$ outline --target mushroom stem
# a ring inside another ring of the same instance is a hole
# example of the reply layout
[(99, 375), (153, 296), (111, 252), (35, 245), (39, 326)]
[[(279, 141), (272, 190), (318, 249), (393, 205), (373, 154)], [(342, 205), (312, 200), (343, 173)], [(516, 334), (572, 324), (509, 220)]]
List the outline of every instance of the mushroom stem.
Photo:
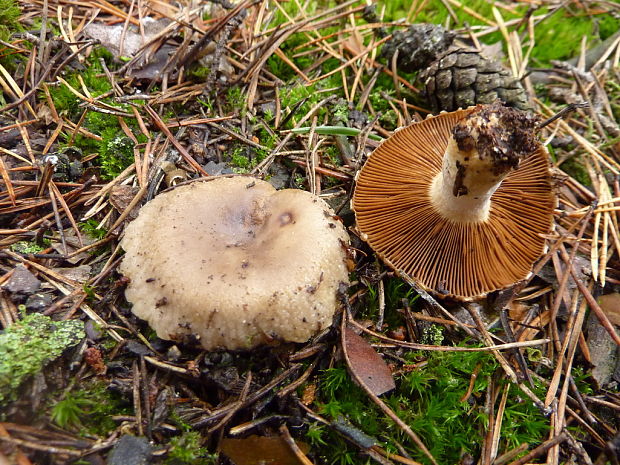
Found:
[(444, 218), (457, 222), (482, 222), (488, 220), (490, 209), (490, 200), (492, 195), (500, 185), (507, 172), (500, 175), (494, 175), (491, 167), (487, 160), (460, 152), (455, 141), (451, 138), (443, 158), (442, 169), (432, 181), (430, 193), (433, 206), (441, 213)]
[(443, 157), (442, 169), (431, 182), (429, 193), (432, 205), (445, 218), (451, 221), (470, 223), (484, 222), (488, 220), (491, 206), (491, 197), (511, 170), (516, 169), (522, 161), (535, 151), (539, 144), (534, 133), (536, 118), (527, 113), (503, 106), (498, 102), (490, 105), (480, 106), (469, 115), (455, 125)]

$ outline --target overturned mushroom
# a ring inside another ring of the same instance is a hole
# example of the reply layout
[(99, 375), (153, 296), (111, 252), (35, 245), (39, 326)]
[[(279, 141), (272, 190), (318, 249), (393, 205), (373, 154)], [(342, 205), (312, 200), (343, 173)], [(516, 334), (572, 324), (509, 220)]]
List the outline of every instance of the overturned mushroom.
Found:
[(359, 230), (362, 236), (388, 265), (407, 274), (428, 290), (462, 300), (471, 300), (510, 286), (528, 276), (534, 263), (544, 251), (546, 234), (550, 232), (555, 199), (552, 189), (547, 152), (535, 137), (536, 120), (529, 114), (494, 103), (437, 115), (399, 130), (374, 151), (359, 174), (353, 200)]
[(126, 290), (126, 297), (133, 305), (133, 312), (150, 324), (161, 338), (179, 340), (195, 336), (204, 348), (250, 348), (273, 339), (298, 342), (305, 341), (330, 324), (337, 305), (337, 291), (340, 284), (349, 282), (345, 261), (347, 233), (325, 202), (308, 192), (291, 189), (276, 191), (269, 183), (248, 177), (232, 177), (192, 183), (161, 194), (143, 207), (137, 219), (128, 226), (121, 244), (126, 253), (120, 270), (132, 280)]

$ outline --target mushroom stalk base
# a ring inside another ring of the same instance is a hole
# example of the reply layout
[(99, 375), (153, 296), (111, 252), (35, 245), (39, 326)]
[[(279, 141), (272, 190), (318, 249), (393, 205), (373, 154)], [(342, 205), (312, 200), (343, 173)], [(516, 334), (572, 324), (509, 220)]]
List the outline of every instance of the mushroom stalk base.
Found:
[(510, 170), (500, 171), (490, 158), (482, 158), (476, 149), (467, 152), (459, 150), (455, 140), (451, 137), (443, 158), (442, 169), (432, 181), (429, 192), (432, 204), (441, 215), (448, 220), (461, 223), (473, 223), (484, 222), (488, 220), (491, 206), (491, 197)]

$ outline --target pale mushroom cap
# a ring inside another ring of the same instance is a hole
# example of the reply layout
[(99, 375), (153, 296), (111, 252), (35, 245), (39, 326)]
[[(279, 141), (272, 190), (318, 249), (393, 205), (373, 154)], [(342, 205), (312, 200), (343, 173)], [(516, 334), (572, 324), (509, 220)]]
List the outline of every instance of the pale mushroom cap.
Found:
[(233, 177), (193, 183), (161, 194), (141, 208), (138, 218), (128, 226), (121, 244), (127, 253), (119, 269), (132, 280), (126, 290), (126, 297), (133, 305), (133, 312), (148, 322), (162, 339), (182, 340), (189, 335), (197, 336), (204, 348), (250, 348), (275, 338), (286, 341), (303, 342), (330, 324), (337, 305), (337, 290), (341, 282), (349, 283), (345, 261), (348, 236), (343, 226), (324, 201), (308, 192), (291, 189), (276, 191), (269, 183), (248, 177)]
[(483, 296), (492, 291), (508, 287), (528, 277), (533, 264), (545, 250), (545, 236), (552, 228), (553, 212), (556, 202), (552, 189), (547, 152), (541, 144), (516, 170), (510, 172), (493, 194), (488, 219), (481, 222), (460, 223), (446, 219), (432, 205), (429, 192), (431, 180), (442, 170), (442, 160), (454, 125), (473, 110), (468, 109), (437, 115), (399, 130), (381, 144), (371, 155), (359, 174), (352, 204), (361, 236), (390, 267), (404, 272), (432, 292), (462, 300), (472, 300)]

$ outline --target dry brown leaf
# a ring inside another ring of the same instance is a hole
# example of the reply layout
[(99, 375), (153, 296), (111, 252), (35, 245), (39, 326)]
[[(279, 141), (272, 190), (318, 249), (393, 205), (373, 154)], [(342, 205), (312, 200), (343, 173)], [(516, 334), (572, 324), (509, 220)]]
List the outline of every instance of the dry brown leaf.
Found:
[(607, 316), (612, 323), (620, 326), (620, 293), (611, 293), (599, 297), (598, 302), (600, 306), (603, 311)]
[(391, 371), (383, 359), (367, 341), (357, 334), (350, 328), (346, 328), (345, 333), (346, 349), (350, 364), (351, 369), (375, 395), (380, 395), (395, 388), (395, 383)]
[(85, 264), (80, 265), (72, 267), (56, 267), (52, 268), (53, 271), (71, 280), (81, 283), (86, 283), (91, 276), (92, 266)]
[[(287, 444), (285, 440), (279, 436), (268, 437), (253, 435), (243, 439), (229, 438), (225, 438), (221, 441), (220, 446), (221, 451), (237, 465), (303, 465)], [(309, 447), (306, 443), (296, 441), (296, 443), (305, 455), (309, 451)]]
[[(117, 212), (122, 214), (127, 208), (135, 197), (139, 190), (138, 188), (126, 185), (119, 185), (112, 188), (109, 196), (110, 202)], [(133, 220), (138, 216), (139, 206), (135, 206), (129, 215), (129, 219)]]
[(620, 353), (614, 341), (607, 331), (601, 324), (595, 314), (591, 314), (588, 320), (587, 327), (587, 340), (592, 368), (590, 373), (599, 388), (603, 388), (608, 387), (609, 383), (613, 380), (614, 374), (620, 362), (619, 357)]

